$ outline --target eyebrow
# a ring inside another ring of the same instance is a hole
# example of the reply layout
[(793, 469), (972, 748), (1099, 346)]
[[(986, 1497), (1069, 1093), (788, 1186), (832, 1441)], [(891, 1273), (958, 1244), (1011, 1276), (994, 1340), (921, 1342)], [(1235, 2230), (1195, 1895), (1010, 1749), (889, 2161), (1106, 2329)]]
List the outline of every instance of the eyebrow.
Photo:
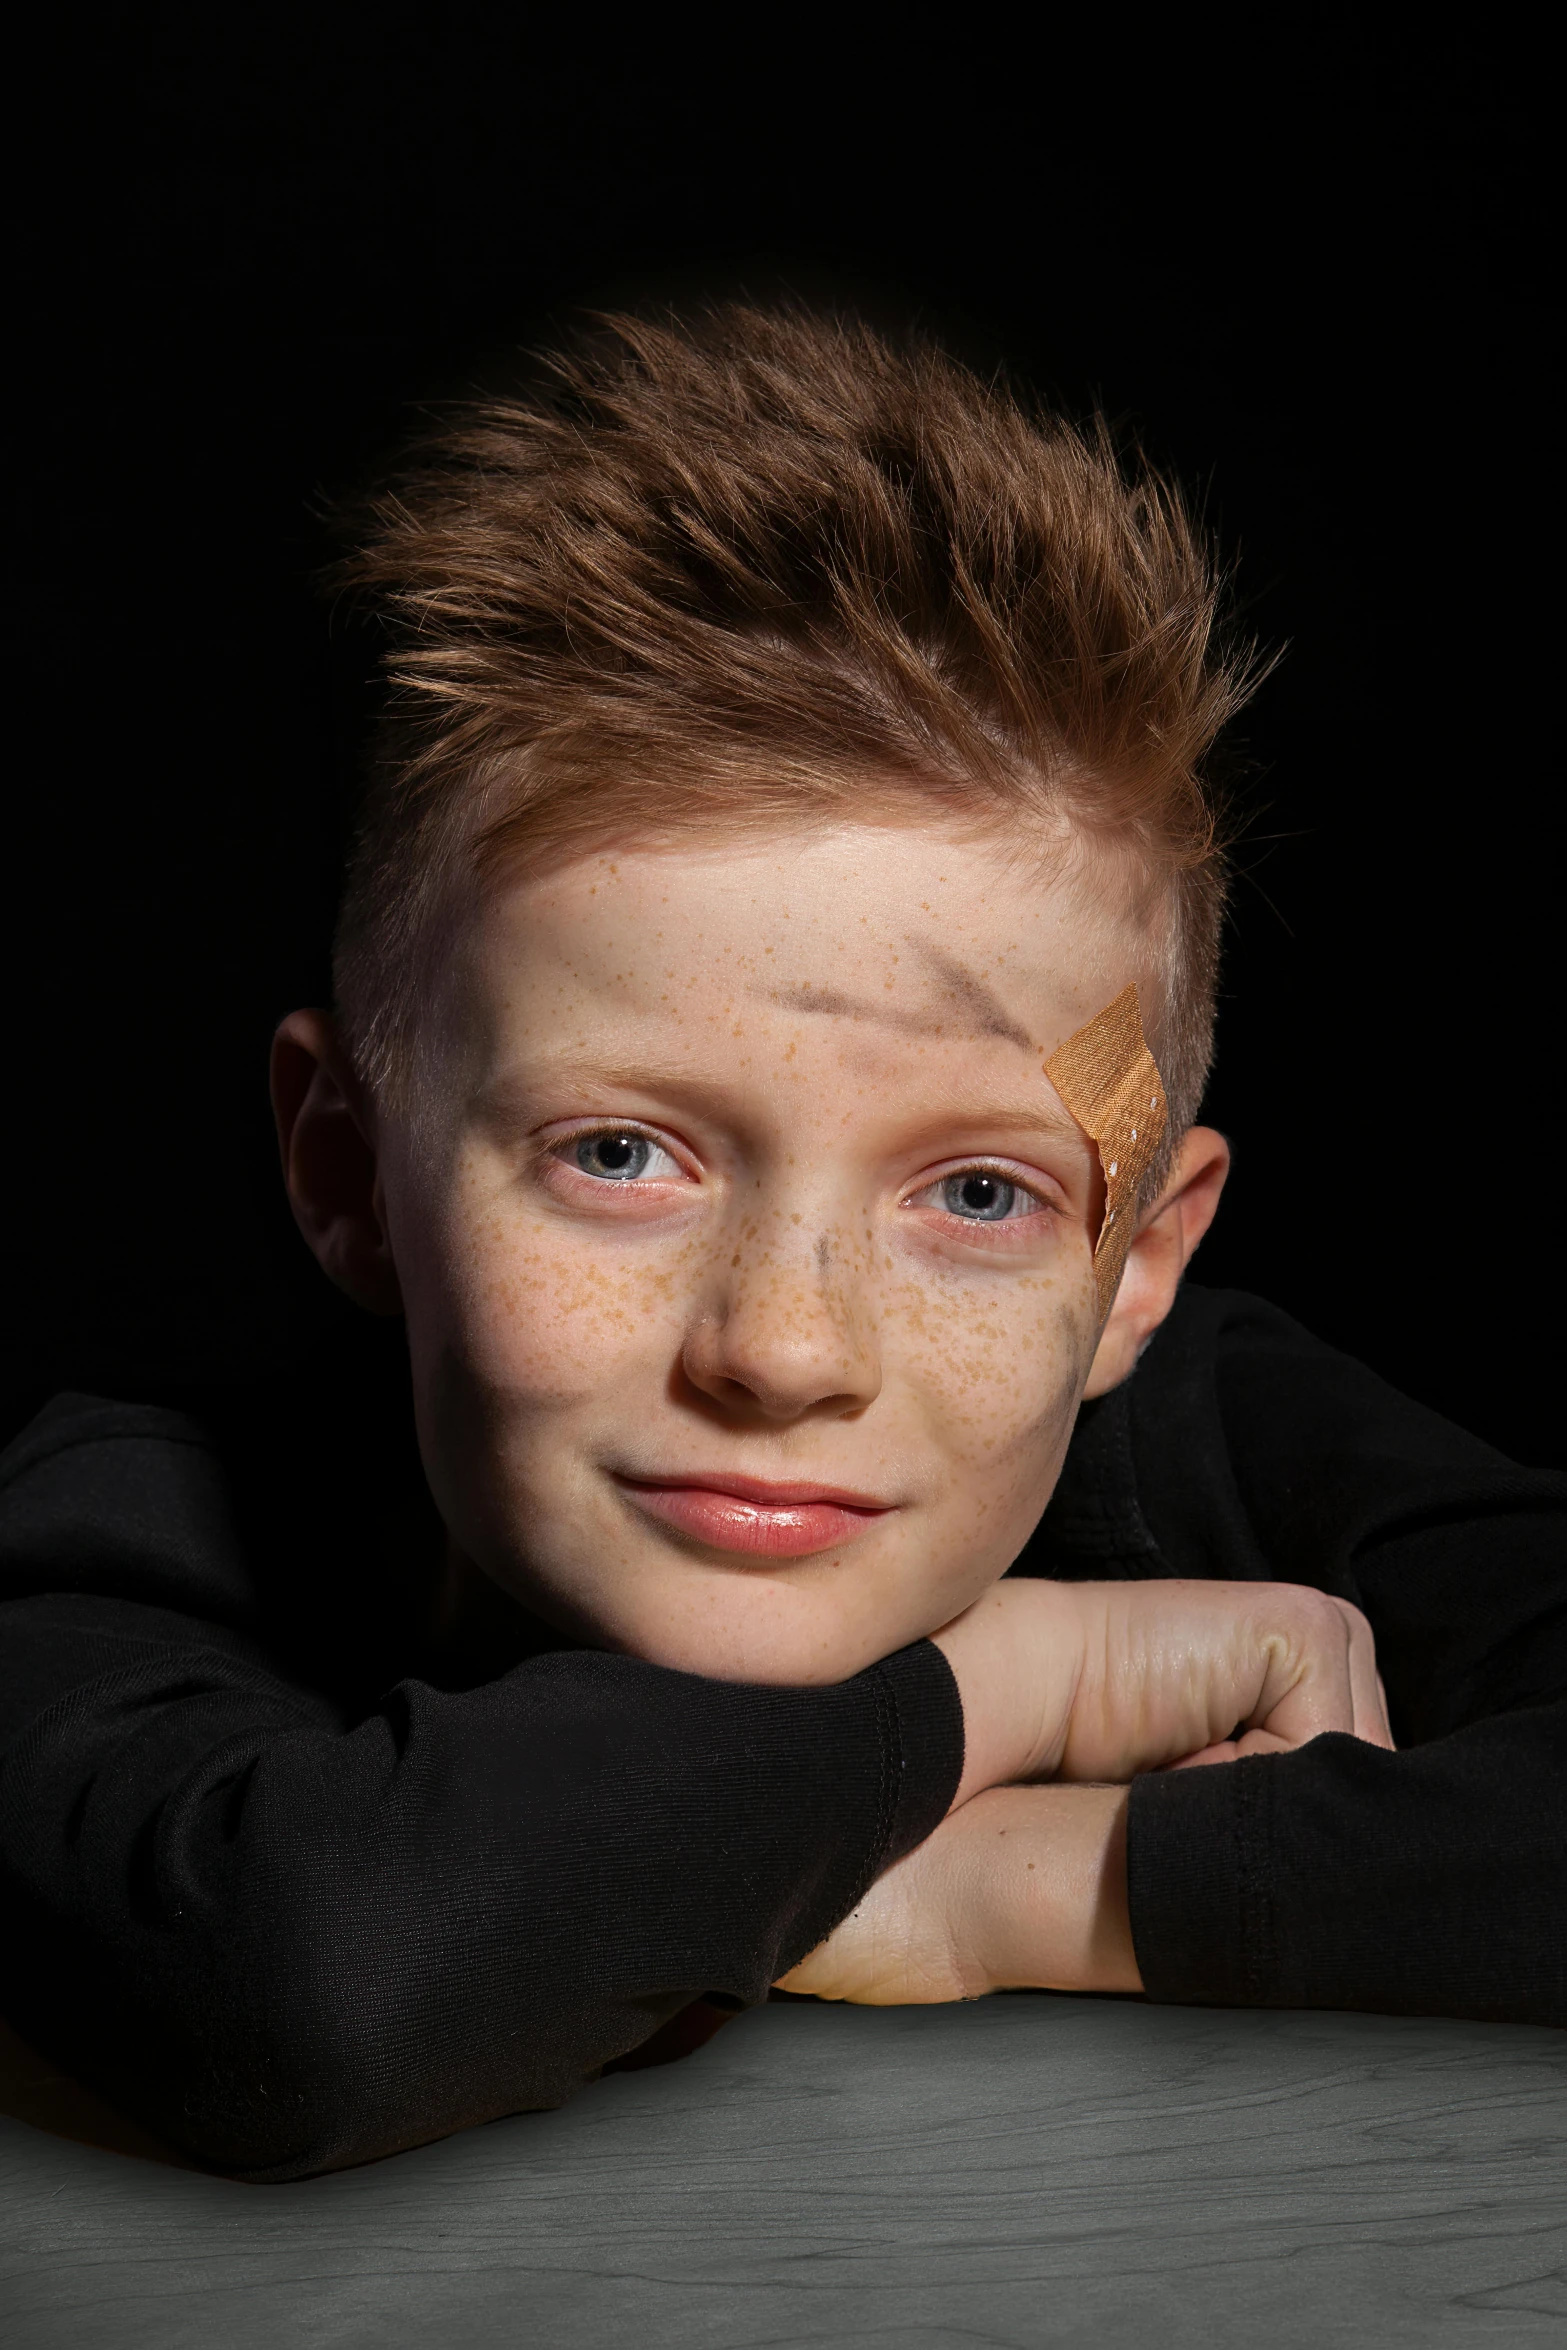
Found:
[[(565, 1057), (549, 1063), (543, 1084), (572, 1083), (675, 1101), (682, 1099), (714, 1115), (723, 1116), (729, 1105), (729, 1090), (723, 1081), (689, 1069), (642, 1062), (628, 1065)], [(1081, 1130), (1046, 1086), (1033, 1099), (953, 1103), (938, 1123), (1078, 1138)], [(476, 1104), (480, 1115), (509, 1130), (526, 1124), (533, 1113), (531, 1098), (542, 1080), (515, 1069), (495, 1079), (481, 1093)]]
[[(753, 988), (750, 993), (785, 1009), (865, 1019), (908, 1033), (936, 1036), (952, 1033), (952, 1023), (805, 983), (785, 988)], [(961, 965), (919, 941), (908, 942), (934, 972), (948, 993), (969, 1016), (969, 1024), (958, 1033), (997, 1036), (1030, 1051), (1032, 1038), (1011, 1019), (995, 993)]]

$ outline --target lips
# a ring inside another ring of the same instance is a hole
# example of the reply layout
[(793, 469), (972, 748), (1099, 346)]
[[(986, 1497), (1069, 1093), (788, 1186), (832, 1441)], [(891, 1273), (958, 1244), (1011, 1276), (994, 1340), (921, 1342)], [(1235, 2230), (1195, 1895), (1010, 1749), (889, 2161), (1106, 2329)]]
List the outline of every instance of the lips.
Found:
[(706, 1547), (769, 1557), (802, 1557), (857, 1539), (890, 1514), (892, 1506), (844, 1489), (811, 1483), (777, 1483), (726, 1473), (720, 1478), (697, 1477), (665, 1480), (622, 1477), (616, 1480), (633, 1507)]

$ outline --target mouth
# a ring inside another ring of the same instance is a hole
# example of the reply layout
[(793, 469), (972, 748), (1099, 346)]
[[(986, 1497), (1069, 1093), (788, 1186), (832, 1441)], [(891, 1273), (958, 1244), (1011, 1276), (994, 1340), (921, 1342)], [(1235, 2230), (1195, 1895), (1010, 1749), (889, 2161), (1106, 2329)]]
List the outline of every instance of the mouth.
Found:
[(812, 1483), (779, 1483), (727, 1473), (663, 1478), (619, 1476), (614, 1480), (634, 1508), (703, 1546), (731, 1552), (779, 1558), (804, 1557), (857, 1539), (891, 1514), (896, 1506), (845, 1489)]

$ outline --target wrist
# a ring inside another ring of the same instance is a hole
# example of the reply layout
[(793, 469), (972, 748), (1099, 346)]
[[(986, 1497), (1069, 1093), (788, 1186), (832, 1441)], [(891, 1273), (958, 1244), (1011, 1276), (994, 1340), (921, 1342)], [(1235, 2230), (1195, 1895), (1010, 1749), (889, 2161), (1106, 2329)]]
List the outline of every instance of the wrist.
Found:
[(1121, 1785), (998, 1786), (978, 1795), (942, 1833), (960, 1833), (964, 1850), (957, 1876), (962, 1927), (956, 1936), (987, 1989), (1035, 1988), (1082, 1992), (1140, 1992), (1143, 1988), (1131, 1935), (1127, 1890), (1126, 1833), (1129, 1789)]
[(1081, 1615), (1072, 1586), (1032, 1580), (999, 1584), (931, 1637), (946, 1657), (958, 1686), (964, 1725), (964, 1765), (948, 1816), (985, 1790), (1049, 1777), (1059, 1765), (1083, 1659), (1084, 1635)]

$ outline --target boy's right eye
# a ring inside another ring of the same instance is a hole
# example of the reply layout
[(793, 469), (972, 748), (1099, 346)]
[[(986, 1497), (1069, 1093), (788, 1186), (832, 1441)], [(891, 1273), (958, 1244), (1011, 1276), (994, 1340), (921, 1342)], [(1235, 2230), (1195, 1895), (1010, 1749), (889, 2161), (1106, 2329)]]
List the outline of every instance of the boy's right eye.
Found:
[(563, 1152), (582, 1173), (606, 1182), (629, 1183), (650, 1176), (656, 1179), (680, 1178), (682, 1171), (670, 1154), (647, 1136), (636, 1131), (609, 1129), (576, 1137)]

